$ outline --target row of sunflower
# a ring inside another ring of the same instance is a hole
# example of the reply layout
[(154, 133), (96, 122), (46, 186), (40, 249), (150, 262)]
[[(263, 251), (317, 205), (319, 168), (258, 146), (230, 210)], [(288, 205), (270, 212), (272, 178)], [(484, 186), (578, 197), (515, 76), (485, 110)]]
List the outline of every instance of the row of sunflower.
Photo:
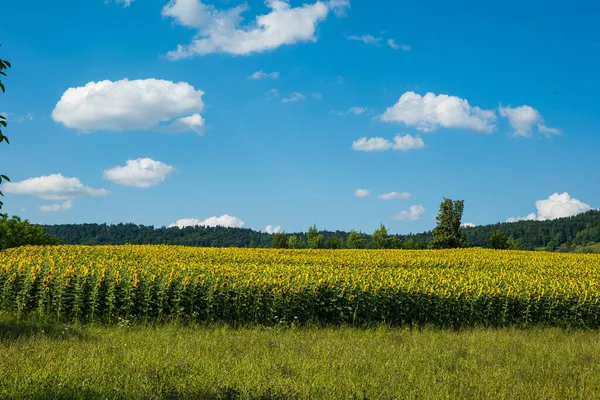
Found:
[(204, 322), (250, 323), (269, 324), (285, 321), (297, 323), (350, 324), (388, 323), (393, 325), (412, 324), (431, 324), (444, 327), (477, 325), (494, 326), (543, 324), (561, 326), (600, 327), (600, 255), (470, 249), (452, 250), (337, 250), (220, 249), (171, 246), (126, 245), (122, 246), (76, 246), (22, 247), (0, 253), (0, 309), (23, 315), (32, 314), (68, 321), (91, 322), (114, 322), (121, 318), (160, 320), (175, 318)]

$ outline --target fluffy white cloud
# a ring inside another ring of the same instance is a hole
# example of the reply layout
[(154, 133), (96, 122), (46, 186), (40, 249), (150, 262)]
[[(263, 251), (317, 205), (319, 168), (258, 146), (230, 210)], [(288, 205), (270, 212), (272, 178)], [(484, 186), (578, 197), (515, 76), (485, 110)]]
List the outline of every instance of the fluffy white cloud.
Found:
[(40, 211), (45, 212), (56, 212), (64, 210), (67, 210), (71, 208), (73, 204), (71, 200), (68, 200), (61, 204), (43, 205), (39, 207)]
[(421, 205), (414, 205), (410, 206), (409, 211), (404, 210), (400, 212), (400, 213), (393, 216), (392, 219), (397, 220), (403, 221), (410, 220), (417, 220), (421, 218), (425, 210), (423, 206)]
[(367, 189), (357, 189), (356, 191), (355, 189), (354, 195), (359, 198), (370, 196), (371, 192)]
[(249, 8), (245, 3), (226, 10), (220, 10), (199, 0), (171, 0), (162, 10), (163, 17), (171, 17), (179, 24), (196, 30), (197, 32), (190, 45), (178, 45), (177, 49), (168, 53), (167, 57), (174, 60), (213, 53), (225, 53), (237, 55), (246, 55), (275, 49), (283, 45), (290, 45), (300, 42), (313, 42), (317, 40), (315, 33), (317, 25), (332, 11), (338, 15), (350, 4), (347, 0), (320, 1), (295, 7), (291, 7), (287, 0), (266, 0), (265, 3), (270, 10), (268, 14), (258, 15), (253, 22), (244, 25), (242, 14)]
[(297, 92), (293, 92), (289, 97), (281, 99), (283, 103), (287, 103), (305, 100), (305, 96), (301, 93)]
[(275, 72), (267, 73), (262, 70), (258, 70), (249, 77), (256, 80), (268, 78), (276, 79), (280, 76), (280, 72)]
[(411, 51), (411, 47), (408, 45), (400, 45), (396, 43), (394, 39), (388, 39), (387, 43), (389, 47), (390, 47), (396, 50), (400, 49), (404, 51)]
[[(109, 81), (89, 82), (84, 86), (67, 89), (64, 93), (52, 112), (53, 120), (71, 128), (86, 132), (98, 130), (110, 130), (114, 131), (151, 129), (162, 123), (177, 122), (191, 125), (196, 128), (200, 115), (191, 113), (199, 113), (205, 107), (202, 99), (203, 91), (197, 89), (185, 82), (175, 82), (155, 79), (133, 80), (124, 79), (117, 81)], [(177, 121), (176, 119), (190, 115), (191, 119)]]
[(280, 226), (273, 227), (275, 226), (268, 224), (265, 228), (265, 232), (266, 232), (269, 234), (276, 234), (282, 231)]
[(509, 106), (505, 107), (499, 105), (499, 112), (501, 116), (507, 118), (513, 130), (513, 136), (518, 137), (531, 137), (534, 129), (537, 125), (538, 132), (547, 136), (557, 135), (561, 134), (560, 130), (544, 125), (544, 120), (538, 110), (528, 105), (524, 105), (513, 108)]
[(181, 219), (177, 220), (174, 224), (170, 224), (169, 227), (177, 227), (182, 228), (192, 226), (201, 226), (214, 227), (218, 226), (227, 227), (234, 227), (239, 228), (243, 227), (245, 223), (240, 219), (236, 217), (225, 214), (219, 217), (214, 216), (203, 220), (193, 218), (187, 219)]
[(548, 199), (539, 200), (535, 202), (537, 210), (537, 216), (535, 213), (531, 213), (525, 217), (514, 217), (508, 218), (506, 222), (514, 222), (522, 220), (537, 220), (541, 221), (567, 217), (586, 212), (592, 209), (591, 206), (576, 199), (571, 197), (567, 192), (561, 194), (557, 193), (552, 194)]
[(411, 194), (407, 192), (403, 192), (401, 193), (393, 191), (388, 193), (382, 194), (378, 196), (378, 199), (383, 200), (392, 200), (403, 199), (407, 199), (411, 198)]
[(104, 196), (111, 193), (105, 189), (94, 189), (83, 185), (78, 178), (69, 178), (65, 177), (61, 174), (51, 174), (53, 175), (43, 176), (32, 178), (19, 182), (8, 182), (3, 185), (3, 190), (7, 193), (32, 195), (42, 199), (53, 200), (64, 200), (73, 199), (81, 197), (95, 197)]
[(169, 125), (161, 127), (161, 130), (165, 132), (175, 133), (179, 133), (188, 131), (192, 131), (202, 135), (204, 131), (205, 125), (205, 121), (203, 117), (198, 113), (194, 113), (194, 114), (176, 119)]
[(470, 222), (466, 222), (460, 225), (464, 228), (466, 228), (475, 227), (476, 225), (474, 223)]
[(533, 220), (533, 221), (537, 220), (537, 216), (535, 213), (531, 213), (526, 216), (522, 217), (510, 217), (505, 221), (510, 223), (526, 220), (524, 221), (529, 221)]
[(368, 138), (364, 137), (357, 140), (352, 143), (352, 149), (359, 151), (382, 151), (391, 149), (394, 150), (407, 151), (413, 149), (419, 149), (424, 147), (424, 141), (419, 136), (415, 137), (407, 134), (403, 136), (397, 134), (392, 142), (388, 140), (380, 137)]
[(347, 36), (347, 39), (356, 41), (360, 41), (366, 44), (375, 45), (379, 45), (382, 39), (377, 37), (375, 37), (369, 34), (364, 34), (366, 35), (358, 36), (355, 35)]
[(127, 160), (125, 166), (116, 166), (104, 171), (104, 178), (124, 186), (130, 186), (144, 188), (158, 185), (164, 181), (168, 175), (174, 171), (173, 167), (162, 162), (154, 160), (150, 158), (139, 158), (134, 160)]
[(468, 129), (488, 133), (493, 131), (495, 127), (496, 115), (493, 110), (484, 110), (478, 107), (472, 107), (466, 99), (444, 94), (437, 95), (430, 92), (422, 96), (411, 91), (403, 93), (395, 105), (386, 109), (381, 119), (388, 122), (401, 122), (409, 126), (413, 126), (422, 131), (430, 131), (440, 128), (455, 128)]
[(527, 105), (523, 105), (515, 108), (499, 106), (499, 112), (501, 116), (508, 118), (510, 124), (514, 131), (514, 136), (522, 136), (526, 137), (531, 136), (532, 130), (536, 123), (541, 120), (541, 115), (537, 110)]
[(116, 3), (120, 3), (123, 4), (123, 7), (129, 7), (134, 0), (116, 0)]

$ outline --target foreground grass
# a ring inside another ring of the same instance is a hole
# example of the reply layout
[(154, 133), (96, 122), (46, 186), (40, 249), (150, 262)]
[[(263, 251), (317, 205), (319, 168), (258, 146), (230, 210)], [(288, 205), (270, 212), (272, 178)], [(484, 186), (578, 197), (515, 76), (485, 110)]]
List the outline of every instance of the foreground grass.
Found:
[(339, 328), (243, 328), (172, 324), (147, 327), (142, 326), (82, 327), (21, 322), (5, 314), (0, 316), (0, 399), (37, 398), (209, 399), (214, 398), (361, 398), (378, 399), (401, 398), (507, 398), (582, 399), (595, 398), (600, 391), (600, 333), (596, 331), (568, 331), (554, 328), (512, 329), (472, 329), (461, 331), (378, 327), (373, 329)]

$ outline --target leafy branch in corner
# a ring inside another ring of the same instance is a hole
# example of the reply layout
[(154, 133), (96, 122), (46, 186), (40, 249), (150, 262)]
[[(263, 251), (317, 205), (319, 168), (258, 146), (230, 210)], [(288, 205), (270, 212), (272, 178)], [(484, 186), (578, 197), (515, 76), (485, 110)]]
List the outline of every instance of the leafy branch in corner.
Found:
[[(2, 129), (7, 127), (6, 117), (1, 115), (0, 116), (0, 143), (5, 140), (8, 145), (9, 143), (8, 138), (3, 134)], [(11, 63), (6, 60), (0, 59), (0, 76), (7, 76), (5, 70), (11, 67)], [(6, 175), (0, 174), (0, 184), (2, 181), (6, 181), (10, 182), (10, 179)], [(0, 90), (5, 94), (5, 86), (0, 79)], [(3, 205), (3, 201), (0, 201), (0, 210)], [(0, 190), (0, 196), (3, 196), (3, 194)]]

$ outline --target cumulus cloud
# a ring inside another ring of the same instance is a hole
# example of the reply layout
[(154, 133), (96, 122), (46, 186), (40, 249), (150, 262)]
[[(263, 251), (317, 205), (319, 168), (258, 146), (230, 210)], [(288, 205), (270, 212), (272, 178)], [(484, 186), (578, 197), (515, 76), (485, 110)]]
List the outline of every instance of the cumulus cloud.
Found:
[(253, 79), (258, 80), (268, 78), (276, 79), (280, 76), (280, 72), (275, 72), (267, 73), (262, 70), (259, 70), (254, 73), (249, 77)]
[(393, 191), (388, 193), (382, 194), (378, 196), (378, 199), (383, 200), (392, 200), (403, 199), (407, 199), (411, 198), (411, 194), (407, 192), (403, 192), (401, 193)]
[(43, 205), (39, 207), (40, 211), (45, 212), (57, 212), (59, 211), (71, 209), (73, 204), (71, 200), (68, 200), (61, 204)]
[(407, 51), (411, 51), (411, 46), (409, 45), (404, 45), (406, 44), (401, 45), (397, 44), (394, 39), (388, 39), (387, 43), (389, 47), (390, 47), (396, 50), (401, 49), (399, 50)]
[(359, 198), (370, 196), (371, 192), (367, 189), (357, 189), (356, 191), (355, 189), (354, 195)]
[(470, 222), (466, 222), (462, 224), (461, 223), (461, 227), (465, 228), (469, 228), (477, 226), (474, 223)]
[(282, 99), (283, 104), (284, 103), (288, 103), (292, 102), (301, 101), (305, 100), (305, 96), (301, 93), (297, 92), (293, 92), (290, 96)]
[(268, 224), (265, 228), (265, 232), (267, 232), (269, 234), (276, 234), (281, 232), (281, 227), (279, 226), (273, 227), (275, 226)]
[(291, 7), (287, 0), (265, 0), (270, 12), (256, 17), (252, 23), (244, 24), (242, 14), (249, 9), (246, 3), (226, 10), (220, 10), (199, 0), (171, 0), (162, 10), (163, 17), (171, 17), (177, 24), (197, 30), (190, 45), (178, 45), (176, 50), (167, 53), (167, 57), (174, 60), (213, 53), (226, 53), (236, 55), (247, 55), (272, 50), (284, 45), (290, 45), (301, 42), (317, 42), (315, 34), (317, 25), (325, 19), (331, 11), (340, 16), (349, 4), (349, 0), (317, 1), (311, 4), (306, 4), (296, 7)]
[(65, 177), (61, 174), (51, 174), (53, 175), (43, 176), (32, 178), (19, 182), (8, 182), (3, 185), (3, 190), (7, 193), (32, 195), (42, 199), (53, 200), (66, 200), (84, 197), (94, 197), (105, 196), (111, 193), (105, 189), (94, 189), (83, 185), (78, 178), (69, 178)]
[(533, 221), (537, 220), (537, 216), (535, 213), (531, 213), (526, 216), (522, 217), (510, 217), (505, 221), (511, 223), (521, 221)]
[(380, 137), (376, 137), (370, 138), (364, 137), (357, 140), (352, 143), (352, 149), (358, 151), (364, 151), (368, 152), (373, 151), (382, 151), (391, 149), (394, 150), (407, 151), (413, 149), (419, 149), (424, 147), (424, 141), (419, 136), (415, 137), (407, 134), (405, 135), (396, 135), (393, 141), (388, 140)]
[(500, 115), (508, 119), (510, 125), (513, 130), (513, 136), (518, 137), (531, 137), (533, 133), (534, 127), (538, 127), (538, 132), (547, 136), (557, 135), (561, 134), (560, 130), (544, 125), (544, 120), (538, 110), (528, 105), (524, 105), (512, 108), (511, 106), (504, 107), (500, 105), (499, 110)]
[(422, 96), (409, 90), (403, 94), (395, 105), (386, 109), (381, 119), (387, 122), (400, 122), (409, 126), (413, 126), (422, 131), (430, 131), (440, 128), (457, 128), (466, 129), (489, 133), (495, 129), (496, 113), (492, 110), (484, 110), (478, 107), (472, 107), (466, 99), (444, 94), (437, 95), (430, 92)]
[(179, 133), (183, 132), (192, 131), (201, 135), (203, 134), (205, 126), (205, 121), (203, 117), (198, 113), (194, 113), (194, 114), (176, 119), (171, 123), (167, 125), (162, 126), (160, 130), (164, 132), (175, 133)]
[(392, 219), (397, 220), (403, 221), (412, 220), (417, 220), (421, 218), (425, 210), (422, 205), (411, 205), (408, 211), (406, 210), (401, 211), (400, 213), (393, 216)]
[(366, 35), (356, 36), (357, 35), (346, 36), (348, 40), (360, 41), (366, 44), (375, 45), (380, 45), (380, 43), (382, 39), (377, 37), (375, 37), (369, 34), (364, 34)]
[(134, 80), (123, 79), (118, 81), (109, 81), (89, 82), (84, 86), (67, 89), (64, 93), (52, 112), (52, 119), (68, 127), (85, 132), (100, 130), (109, 130), (114, 131), (151, 129), (162, 123), (170, 123), (181, 124), (180, 127), (195, 130), (199, 124), (203, 125), (203, 120), (198, 113), (202, 111), (204, 104), (202, 100), (203, 91), (197, 90), (188, 83), (154, 79)]
[(134, 160), (127, 160), (125, 166), (116, 166), (104, 171), (104, 178), (124, 186), (130, 186), (144, 188), (155, 186), (165, 181), (166, 177), (174, 171), (173, 167), (162, 162), (154, 160), (150, 158), (139, 158)]
[(187, 219), (181, 219), (177, 220), (174, 224), (170, 224), (169, 227), (177, 227), (181, 228), (188, 227), (199, 226), (216, 227), (216, 226), (240, 228), (244, 226), (245, 222), (236, 217), (225, 214), (219, 217), (214, 216), (203, 220), (193, 218)]
[(123, 4), (123, 7), (129, 7), (134, 0), (116, 0), (116, 4), (117, 3)]
[(589, 205), (577, 199), (573, 198), (566, 192), (561, 194), (557, 193), (552, 194), (548, 199), (539, 200), (535, 202), (537, 210), (537, 216), (535, 213), (531, 213), (525, 217), (514, 217), (508, 218), (506, 222), (516, 222), (522, 220), (536, 220), (540, 221), (573, 216), (582, 213), (587, 212), (593, 208)]

